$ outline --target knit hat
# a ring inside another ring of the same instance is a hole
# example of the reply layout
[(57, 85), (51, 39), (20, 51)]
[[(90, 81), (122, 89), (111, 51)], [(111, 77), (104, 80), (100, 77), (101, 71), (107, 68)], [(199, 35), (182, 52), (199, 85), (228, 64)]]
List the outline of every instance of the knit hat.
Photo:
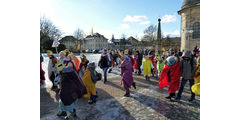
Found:
[(183, 57), (187, 57), (191, 58), (191, 53), (188, 49), (186, 52), (185, 50), (182, 56)]
[(171, 56), (167, 58), (167, 63), (166, 64), (170, 66), (174, 65), (174, 64), (176, 61), (173, 56)]

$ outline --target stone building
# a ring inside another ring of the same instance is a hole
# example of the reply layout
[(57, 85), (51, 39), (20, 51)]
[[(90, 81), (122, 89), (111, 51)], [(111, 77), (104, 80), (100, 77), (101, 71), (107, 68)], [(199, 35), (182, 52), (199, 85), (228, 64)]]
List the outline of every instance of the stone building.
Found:
[(139, 41), (135, 38), (131, 36), (128, 38), (127, 39), (131, 44), (132, 49), (138, 49), (139, 43)]
[(115, 35), (113, 35), (110, 41), (110, 45), (109, 43), (110, 46), (107, 47), (110, 49), (123, 49), (121, 50), (126, 49), (130, 49), (128, 48), (132, 47), (132, 45), (130, 41), (130, 40), (124, 38), (120, 39), (115, 39), (114, 36)]
[(182, 5), (181, 10), (178, 11), (178, 14), (181, 15), (181, 50), (194, 50), (192, 49), (196, 46), (200, 47), (200, 0), (184, 0), (183, 4)]
[(102, 35), (98, 33), (93, 33), (95, 34), (89, 35), (83, 40), (82, 41), (81, 50), (85, 50), (89, 49), (94, 50), (99, 50), (105, 48), (109, 47), (108, 46), (108, 39), (106, 38)]
[(77, 52), (77, 48), (79, 41), (75, 38), (72, 36), (66, 36), (62, 38), (62, 40), (61, 38), (59, 42), (65, 45), (67, 50), (68, 48), (70, 51)]
[(169, 38), (171, 37), (167, 37), (162, 39), (162, 45), (161, 43), (162, 47), (162, 48), (166, 49), (170, 49), (171, 48), (175, 50), (176, 49), (177, 50), (181, 48), (181, 38), (179, 37), (175, 37)]

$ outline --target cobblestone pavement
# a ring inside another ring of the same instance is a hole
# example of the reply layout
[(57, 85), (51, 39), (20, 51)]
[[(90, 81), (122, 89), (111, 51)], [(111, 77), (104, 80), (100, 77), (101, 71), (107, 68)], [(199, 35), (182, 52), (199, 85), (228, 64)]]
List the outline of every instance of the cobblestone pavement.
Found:
[[(100, 80), (96, 85), (98, 93), (98, 98), (96, 103), (91, 105), (87, 104), (87, 99), (82, 98), (78, 100), (77, 111), (77, 116), (76, 120), (163, 120), (167, 119), (176, 120), (191, 120), (200, 119), (200, 97), (196, 95), (196, 100), (192, 102), (188, 102), (190, 95), (189, 86), (186, 84), (182, 97), (181, 101), (177, 102), (172, 102), (164, 98), (168, 95), (167, 90), (169, 88), (161, 89), (158, 88), (158, 80), (152, 77), (150, 81), (146, 81), (143, 76), (134, 75), (134, 80), (136, 83), (137, 89), (131, 88), (131, 97), (123, 97), (125, 91), (120, 85), (120, 81), (121, 77), (119, 76), (120, 70), (115, 68), (112, 73), (108, 74), (108, 80), (105, 85)], [(58, 95), (48, 87), (40, 87), (40, 114), (41, 120), (60, 120), (64, 118), (55, 117), (58, 111), (59, 113), (58, 99)]]

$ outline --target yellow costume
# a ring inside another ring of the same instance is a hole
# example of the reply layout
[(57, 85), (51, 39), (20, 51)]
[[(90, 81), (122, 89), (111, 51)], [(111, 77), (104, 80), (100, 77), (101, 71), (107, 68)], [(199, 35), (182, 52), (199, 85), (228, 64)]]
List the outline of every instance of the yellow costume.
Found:
[(146, 57), (145, 56), (145, 60), (143, 62), (143, 74), (146, 75), (150, 75), (151, 73), (151, 67), (152, 61), (148, 59), (150, 58)]
[(195, 83), (192, 87), (192, 90), (194, 94), (199, 95), (200, 95), (200, 66), (198, 66), (196, 71), (195, 74)]
[(87, 90), (87, 94), (84, 94), (83, 97), (86, 98), (90, 98), (91, 95), (96, 95), (96, 89), (95, 85), (92, 80), (91, 78), (91, 74), (89, 69), (86, 69), (84, 74), (82, 78), (82, 80), (84, 84), (85, 85)]

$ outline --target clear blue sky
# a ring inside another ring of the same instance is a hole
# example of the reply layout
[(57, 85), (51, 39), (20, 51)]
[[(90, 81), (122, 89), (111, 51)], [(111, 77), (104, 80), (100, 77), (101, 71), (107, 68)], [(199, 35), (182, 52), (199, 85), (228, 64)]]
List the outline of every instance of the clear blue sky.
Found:
[(177, 14), (177, 11), (181, 9), (181, 5), (184, 0), (43, 0), (41, 6), (40, 16), (44, 15), (48, 18), (66, 35), (72, 35), (74, 31), (78, 28), (82, 29), (86, 34), (90, 34), (91, 29), (92, 27), (94, 32), (98, 32), (106, 37), (110, 39), (112, 34), (114, 34), (115, 38), (120, 38), (123, 33), (129, 36), (136, 36), (141, 37), (145, 28), (152, 24), (157, 26), (157, 21), (159, 14), (162, 21), (161, 27), (163, 35), (170, 34), (173, 36), (179, 36), (180, 27), (181, 23), (181, 16)]

